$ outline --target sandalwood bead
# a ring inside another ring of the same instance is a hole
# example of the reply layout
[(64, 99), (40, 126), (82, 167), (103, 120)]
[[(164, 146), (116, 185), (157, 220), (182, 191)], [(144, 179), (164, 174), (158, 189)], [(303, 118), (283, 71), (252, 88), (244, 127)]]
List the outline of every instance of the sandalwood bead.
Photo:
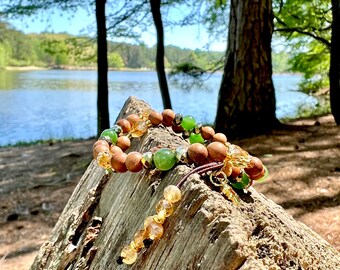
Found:
[(114, 170), (119, 173), (123, 173), (127, 171), (127, 168), (125, 164), (126, 159), (127, 155), (127, 154), (121, 152), (113, 155), (111, 159), (111, 165)]
[(244, 169), (247, 174), (250, 175), (257, 175), (263, 171), (264, 169), (263, 163), (262, 162), (259, 158), (252, 156), (251, 155), (250, 167)]
[(172, 130), (176, 133), (182, 133), (184, 130), (182, 126), (180, 125), (176, 125), (172, 124)]
[(238, 167), (232, 167), (231, 175), (230, 176), (234, 179), (240, 175), (241, 169)]
[(109, 145), (107, 141), (99, 139), (100, 140), (98, 140), (94, 143), (93, 148), (93, 150), (96, 146), (101, 145), (108, 147), (109, 147)]
[(157, 126), (162, 123), (163, 119), (163, 117), (161, 113), (155, 111), (151, 111), (148, 117), (148, 118), (152, 124), (153, 125)]
[(213, 128), (209, 126), (205, 126), (201, 128), (201, 133), (202, 137), (206, 140), (212, 140), (215, 134), (215, 132)]
[(116, 145), (121, 148), (122, 151), (125, 151), (130, 147), (131, 143), (130, 139), (126, 136), (120, 136), (117, 140)]
[(140, 122), (143, 120), (136, 114), (130, 114), (126, 119), (130, 122), (131, 126), (135, 126)]
[(98, 154), (102, 152), (109, 152), (109, 147), (105, 145), (100, 144), (98, 145), (97, 146), (93, 148), (93, 158), (96, 159), (97, 159)]
[(141, 170), (142, 170), (143, 166), (142, 161), (141, 163), (142, 156), (143, 155), (137, 152), (130, 152), (127, 156), (125, 161), (125, 165), (128, 170), (132, 172), (137, 172)]
[(128, 133), (131, 129), (131, 123), (126, 119), (120, 119), (119, 121), (118, 119), (117, 125), (119, 125), (122, 129), (123, 133)]
[(115, 145), (111, 145), (110, 147), (110, 151), (112, 154), (113, 155), (117, 153), (123, 152), (121, 151), (123, 150), (119, 147)]
[(208, 155), (208, 151), (206, 147), (200, 143), (195, 143), (191, 145), (190, 145), (187, 151), (189, 160), (195, 163), (200, 164), (204, 163), (207, 161)]
[(163, 120), (162, 122), (164, 126), (172, 126), (173, 121), (175, 118), (175, 113), (170, 109), (165, 109), (162, 113)]
[(222, 133), (216, 133), (213, 137), (213, 142), (220, 142), (225, 144), (227, 141), (227, 137)]
[(265, 174), (265, 169), (263, 166), (263, 169), (260, 173), (256, 174), (248, 174), (250, 179), (254, 180), (258, 180), (264, 176)]
[(223, 161), (226, 157), (227, 153), (227, 148), (223, 143), (219, 142), (211, 142), (207, 147), (208, 153), (208, 157), (210, 161), (214, 161), (219, 162)]

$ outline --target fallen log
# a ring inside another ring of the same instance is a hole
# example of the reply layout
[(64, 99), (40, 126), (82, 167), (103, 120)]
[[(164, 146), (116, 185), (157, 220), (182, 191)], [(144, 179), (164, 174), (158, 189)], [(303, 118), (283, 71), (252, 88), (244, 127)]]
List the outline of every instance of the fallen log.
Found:
[[(286, 213), (284, 209), (250, 188), (250, 194), (243, 195), (240, 206), (235, 206), (219, 192), (211, 189), (204, 178), (196, 174), (191, 175), (182, 187), (183, 199), (177, 204), (175, 212), (164, 223), (164, 235), (147, 249), (143, 249), (138, 255), (137, 261), (131, 266), (117, 264), (122, 248), (130, 243), (135, 233), (141, 228), (146, 217), (155, 214), (155, 205), (162, 197), (164, 188), (171, 184), (175, 184), (193, 168), (181, 164), (168, 172), (149, 171), (108, 174), (93, 161), (89, 166), (73, 193), (52, 232), (49, 240), (44, 243), (37, 255), (31, 269), (69, 269), (176, 269), (306, 269), (340, 269), (340, 257), (338, 252), (329, 244), (305, 225), (296, 221)], [(144, 152), (155, 146), (174, 147), (188, 144), (183, 138), (171, 130), (160, 125), (156, 128), (150, 128), (147, 134), (140, 138), (133, 139), (129, 151)], [(130, 114), (143, 111), (150, 106), (134, 98), (128, 98), (118, 118), (123, 118)]]

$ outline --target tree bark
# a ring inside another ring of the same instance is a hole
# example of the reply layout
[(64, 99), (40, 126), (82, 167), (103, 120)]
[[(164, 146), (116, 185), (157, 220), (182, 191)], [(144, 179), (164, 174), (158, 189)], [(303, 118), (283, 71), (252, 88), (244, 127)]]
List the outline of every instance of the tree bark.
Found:
[(230, 10), (230, 19), (228, 41), (228, 47), (226, 53), (226, 61), (219, 94), (217, 114), (215, 122), (216, 130), (226, 133), (229, 138), (245, 137), (257, 133), (262, 133), (274, 127), (279, 123), (275, 115), (276, 104), (275, 99), (275, 94), (272, 79), (271, 50), (271, 40), (273, 29), (273, 23), (272, 4), (271, 0), (248, 0), (244, 1), (238, 0), (232, 0)]
[(333, 17), (332, 28), (331, 47), (330, 68), (330, 96), (331, 110), (334, 118), (337, 125), (340, 125), (340, 108), (339, 104), (340, 100), (340, 50), (339, 52), (340, 44), (340, 0), (332, 0), (332, 13)]
[(109, 128), (109, 110), (108, 87), (108, 71), (107, 48), (106, 18), (105, 10), (106, 0), (96, 0), (96, 10), (97, 32), (97, 96), (97, 132), (98, 136), (105, 129)]
[(150, 0), (151, 10), (157, 34), (157, 44), (156, 63), (156, 67), (158, 79), (162, 97), (163, 105), (165, 109), (172, 109), (170, 96), (166, 77), (164, 61), (164, 33), (163, 24), (162, 20), (160, 6), (161, 8), (161, 0)]
[[(319, 236), (304, 225), (294, 220), (283, 209), (251, 188), (251, 194), (243, 195), (240, 206), (235, 206), (218, 192), (209, 188), (205, 179), (194, 173), (182, 187), (183, 197), (173, 214), (164, 223), (165, 234), (149, 248), (140, 252), (136, 262), (132, 266), (118, 265), (116, 261), (123, 247), (129, 244), (137, 230), (141, 228), (146, 217), (155, 214), (155, 204), (161, 199), (164, 188), (169, 185), (177, 183), (191, 169), (182, 164), (167, 172), (148, 172), (116, 174), (109, 176), (93, 160), (77, 186), (51, 234), (50, 239), (43, 244), (31, 268), (35, 270), (40, 269), (158, 269), (176, 270), (181, 269), (243, 269), (261, 270), (269, 269), (340, 269), (340, 254)], [(170, 129), (161, 126), (157, 128), (150, 128), (147, 134), (139, 139), (134, 139), (130, 150), (144, 152), (155, 146), (175, 147), (188, 144), (181, 137), (173, 133)], [(118, 118), (144, 110), (149, 107), (143, 102), (130, 97)]]

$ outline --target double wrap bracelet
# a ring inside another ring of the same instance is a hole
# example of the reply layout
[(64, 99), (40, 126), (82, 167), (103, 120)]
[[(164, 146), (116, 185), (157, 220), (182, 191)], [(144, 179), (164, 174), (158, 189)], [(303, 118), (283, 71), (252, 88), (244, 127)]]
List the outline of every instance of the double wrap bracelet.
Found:
[[(229, 143), (226, 136), (222, 133), (216, 133), (212, 127), (196, 123), (195, 118), (189, 115), (175, 114), (171, 109), (166, 109), (161, 113), (151, 110), (147, 110), (137, 114), (130, 114), (124, 119), (120, 119), (112, 128), (104, 130), (93, 146), (93, 156), (97, 163), (109, 173), (123, 173), (128, 171), (136, 173), (144, 169), (166, 171), (170, 170), (178, 163), (189, 165), (194, 168), (175, 185), (169, 185), (164, 189), (163, 198), (156, 205), (156, 214), (145, 219), (143, 228), (137, 231), (130, 244), (124, 247), (117, 261), (120, 264), (132, 264), (136, 261), (138, 253), (144, 248), (148, 248), (152, 242), (161, 238), (164, 232), (163, 225), (167, 217), (171, 216), (174, 211), (174, 207), (182, 198), (181, 187), (192, 173), (207, 174), (212, 184), (220, 189), (224, 196), (236, 206), (240, 204), (240, 199), (236, 191), (246, 190), (256, 181), (262, 181), (268, 176), (268, 171), (260, 159), (251, 155), (237, 145)], [(149, 127), (156, 127), (160, 125), (171, 128), (176, 133), (182, 134), (183, 138), (187, 139), (189, 143), (188, 147), (181, 146), (174, 149), (162, 147), (156, 147), (144, 153), (135, 152), (125, 153), (130, 147), (132, 138), (141, 137), (147, 133)]]

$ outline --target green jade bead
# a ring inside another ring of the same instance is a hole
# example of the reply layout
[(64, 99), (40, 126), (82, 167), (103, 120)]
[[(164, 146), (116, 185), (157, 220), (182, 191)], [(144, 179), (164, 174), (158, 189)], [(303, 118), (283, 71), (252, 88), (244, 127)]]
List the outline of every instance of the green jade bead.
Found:
[(181, 125), (182, 126), (184, 130), (188, 131), (194, 129), (196, 125), (196, 121), (195, 118), (189, 115), (185, 115), (187, 116), (184, 116), (182, 120)]
[(154, 164), (156, 168), (162, 171), (166, 171), (171, 169), (176, 163), (176, 156), (174, 152), (167, 148), (163, 148), (161, 149), (160, 149), (154, 154), (153, 159)]
[(231, 186), (236, 189), (243, 189), (249, 187), (249, 185), (251, 181), (249, 177), (246, 173), (243, 173), (242, 176), (241, 181), (236, 183), (231, 183)]
[(197, 143), (201, 143), (203, 144), (205, 140), (203, 138), (201, 135), (202, 134), (199, 134), (191, 133), (189, 137), (189, 140), (190, 144)]
[(100, 137), (109, 137), (111, 140), (112, 144), (116, 144), (118, 137), (117, 133), (112, 129), (106, 129), (101, 133)]

